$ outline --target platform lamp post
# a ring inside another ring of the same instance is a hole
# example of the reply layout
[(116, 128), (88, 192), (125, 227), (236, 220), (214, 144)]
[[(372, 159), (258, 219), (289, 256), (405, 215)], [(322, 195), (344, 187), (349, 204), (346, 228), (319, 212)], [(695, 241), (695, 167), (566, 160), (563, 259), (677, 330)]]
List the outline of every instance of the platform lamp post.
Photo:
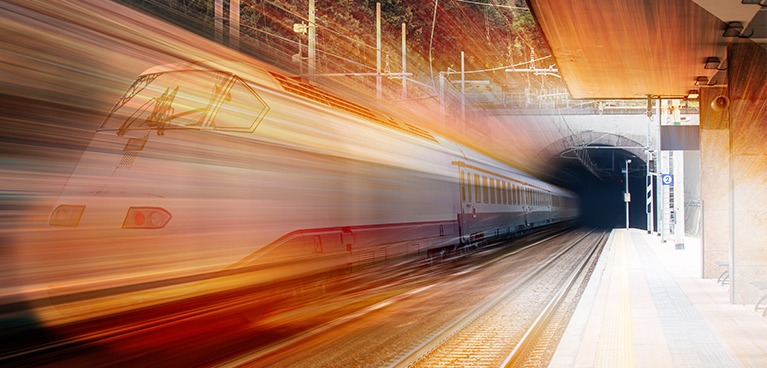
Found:
[(624, 196), (624, 200), (626, 203), (626, 228), (628, 231), (629, 227), (629, 211), (630, 197), (628, 177), (629, 177), (629, 164), (632, 162), (631, 159), (628, 159), (624, 162), (626, 163), (625, 176), (626, 187)]

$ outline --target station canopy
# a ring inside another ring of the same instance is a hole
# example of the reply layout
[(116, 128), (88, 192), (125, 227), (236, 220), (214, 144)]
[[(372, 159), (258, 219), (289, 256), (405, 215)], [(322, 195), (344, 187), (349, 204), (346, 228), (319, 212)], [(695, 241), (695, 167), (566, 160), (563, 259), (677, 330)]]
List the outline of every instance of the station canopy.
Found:
[[(551, 0), (529, 0), (530, 7), (548, 43), (572, 97), (579, 99), (628, 99), (645, 98), (649, 95), (667, 97), (685, 97), (702, 85), (722, 85), (726, 83), (726, 52), (728, 43), (760, 41), (763, 32), (761, 22), (766, 13), (755, 4), (742, 4), (740, 0)], [(729, 30), (729, 37), (724, 35), (729, 25), (738, 27), (737, 21), (742, 28)], [(718, 65), (706, 62), (715, 57), (722, 62)], [(705, 82), (698, 81), (700, 77), (707, 77)]]

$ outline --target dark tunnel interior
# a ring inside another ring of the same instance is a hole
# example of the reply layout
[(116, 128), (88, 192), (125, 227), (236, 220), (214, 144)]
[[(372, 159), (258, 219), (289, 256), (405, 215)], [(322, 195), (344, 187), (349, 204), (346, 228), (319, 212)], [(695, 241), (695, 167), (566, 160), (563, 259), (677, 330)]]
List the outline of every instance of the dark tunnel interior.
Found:
[(550, 161), (552, 168), (548, 180), (579, 195), (581, 202), (581, 225), (606, 229), (626, 226), (626, 206), (624, 199), (626, 180), (625, 168), (626, 160), (630, 159), (628, 180), (631, 201), (629, 205), (629, 226), (632, 228), (647, 229), (647, 216), (645, 210), (646, 186), (646, 164), (644, 160), (623, 149), (606, 146), (590, 146), (586, 148), (564, 152)]

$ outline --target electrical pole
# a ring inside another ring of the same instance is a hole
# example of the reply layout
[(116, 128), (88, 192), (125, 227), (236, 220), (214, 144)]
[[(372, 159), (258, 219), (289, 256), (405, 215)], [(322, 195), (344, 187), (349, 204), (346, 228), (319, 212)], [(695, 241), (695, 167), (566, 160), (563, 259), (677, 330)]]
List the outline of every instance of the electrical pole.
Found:
[(309, 0), (308, 35), (308, 74), (312, 75), (316, 74), (316, 55), (315, 51), (316, 43), (316, 36), (315, 13), (315, 0)]
[(382, 99), (382, 78), (380, 74), (382, 70), (381, 69), (381, 6), (379, 1), (376, 6), (376, 40), (377, 44), (376, 49), (377, 61), (377, 65), (376, 70), (378, 74), (376, 77), (376, 94), (378, 102)]
[(445, 96), (444, 92), (445, 86), (445, 79), (444, 72), (440, 71), (439, 74), (439, 101), (441, 117), (442, 118), (444, 119), (445, 115)]
[[(402, 73), (406, 73), (406, 24), (402, 22), (402, 29), (401, 27), (402, 37)], [(401, 98), (404, 100), (407, 98), (407, 94), (406, 77), (407, 76), (403, 75), (402, 80), (402, 94)]]
[(229, 18), (230, 22), (229, 39), (229, 46), (239, 51), (239, 42), (240, 34), (239, 30), (240, 26), (240, 0), (230, 0), (230, 9)]
[(630, 200), (629, 183), (629, 165), (632, 161), (631, 159), (627, 159), (625, 162), (626, 166), (625, 173), (625, 193), (624, 200), (626, 203), (626, 228), (628, 231), (629, 227), (629, 207), (631, 199)]
[(466, 118), (465, 113), (465, 70), (464, 57), (465, 55), (463, 51), (461, 51), (461, 115), (462, 123), (465, 129), (466, 121), (465, 123)]
[(215, 0), (214, 7), (214, 19), (215, 41), (216, 43), (221, 44), (223, 43), (223, 0)]

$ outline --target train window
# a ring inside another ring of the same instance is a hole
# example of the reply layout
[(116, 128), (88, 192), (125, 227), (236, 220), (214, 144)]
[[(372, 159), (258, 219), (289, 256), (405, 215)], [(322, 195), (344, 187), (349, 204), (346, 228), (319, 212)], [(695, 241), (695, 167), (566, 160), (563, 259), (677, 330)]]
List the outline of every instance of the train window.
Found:
[(475, 198), (475, 202), (480, 204), (481, 200), (481, 192), (480, 177), (478, 174), (474, 174), (474, 178)]
[(482, 176), (483, 195), (484, 203), (489, 203), (489, 195), (488, 178), (484, 176)]
[(525, 198), (527, 190), (526, 188), (522, 187), (520, 190), (520, 204), (522, 205), (526, 205), (526, 198)]
[(129, 130), (157, 130), (158, 134), (171, 129), (215, 129), (252, 132), (268, 111), (269, 107), (245, 82), (230, 73), (213, 71), (185, 70), (142, 75), (120, 99), (103, 123), (99, 130), (117, 130), (117, 135), (123, 135)]
[(510, 183), (506, 183), (505, 191), (506, 199), (506, 204), (511, 204), (511, 185)]
[(234, 82), (226, 95), (222, 96), (221, 105), (212, 122), (212, 126), (217, 130), (234, 131), (245, 131), (252, 132), (267, 110), (266, 105), (258, 96), (254, 90), (239, 78), (234, 77)]
[(502, 197), (500, 189), (502, 184), (503, 183), (499, 180), (496, 180), (495, 183), (496, 203), (501, 204), (502, 204)]
[(468, 173), (467, 171), (466, 176), (467, 198), (467, 201), (470, 202), (472, 201), (472, 186), (471, 173)]
[(490, 178), (489, 181), (490, 202), (492, 204), (496, 203), (495, 179)]
[(500, 188), (502, 196), (502, 202), (503, 204), (507, 204), (507, 197), (506, 192), (507, 184), (506, 182), (502, 182), (501, 188)]
[(532, 205), (532, 191), (530, 188), (526, 188), (525, 199), (526, 206), (527, 205)]
[(513, 184), (512, 185), (512, 204), (516, 205), (518, 204), (517, 195), (517, 186)]
[(466, 200), (466, 191), (465, 174), (462, 170), (459, 175), (459, 178), (461, 190), (461, 199), (464, 203)]
[(500, 205), (501, 203), (505, 204), (506, 201), (504, 195), (505, 191), (505, 187), (506, 183), (504, 182), (500, 182), (498, 188), (498, 196), (499, 200), (498, 201)]

